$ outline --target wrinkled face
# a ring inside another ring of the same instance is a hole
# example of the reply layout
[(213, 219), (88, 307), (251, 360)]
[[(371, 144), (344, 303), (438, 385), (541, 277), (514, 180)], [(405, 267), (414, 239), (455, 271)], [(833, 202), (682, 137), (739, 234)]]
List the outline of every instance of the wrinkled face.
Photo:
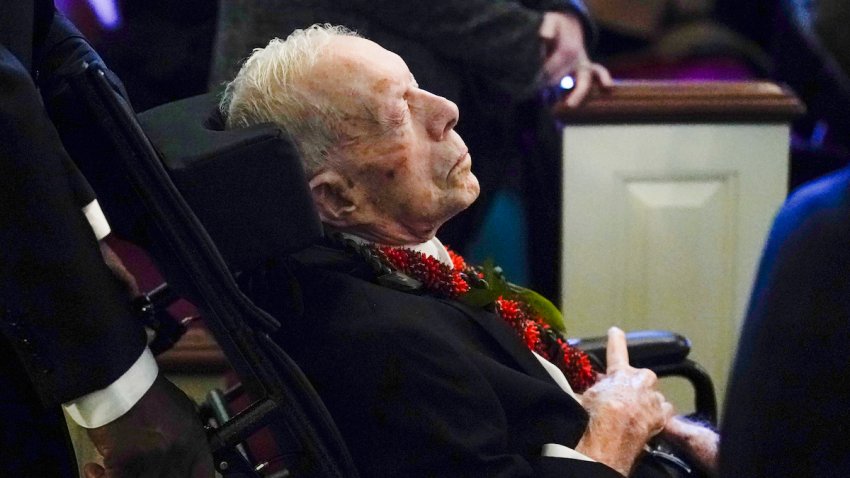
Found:
[(400, 57), (365, 39), (350, 37), (336, 37), (325, 49), (306, 82), (307, 89), (317, 101), (330, 100), (342, 113), (342, 123), (337, 125), (344, 139), (330, 154), (327, 167), (314, 175), (310, 185), (323, 221), (342, 229), (385, 244), (408, 244), (429, 240), (444, 222), (470, 205), (478, 197), (479, 185), (471, 170), (471, 159), (466, 146), (454, 129), (458, 119), (458, 110), (454, 103), (419, 88), (408, 68)]

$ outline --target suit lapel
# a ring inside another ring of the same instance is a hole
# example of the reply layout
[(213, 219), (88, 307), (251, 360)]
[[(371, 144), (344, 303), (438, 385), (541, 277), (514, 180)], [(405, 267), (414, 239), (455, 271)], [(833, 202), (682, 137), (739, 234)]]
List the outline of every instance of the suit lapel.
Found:
[[(504, 350), (511, 357), (515, 360), (519, 370), (532, 377), (548, 383), (564, 395), (563, 407), (553, 414), (547, 415), (556, 423), (560, 423), (558, 435), (551, 438), (556, 443), (573, 444), (578, 443), (587, 425), (589, 417), (587, 412), (579, 402), (562, 390), (549, 373), (510, 327), (507, 323), (493, 313), (466, 305), (454, 300), (441, 300), (446, 304), (456, 309), (471, 319), (489, 334)], [(549, 413), (553, 410), (547, 410), (540, 413)]]
[(442, 302), (459, 311), (474, 321), (482, 328), (515, 360), (522, 371), (536, 378), (554, 383), (553, 379), (536, 358), (508, 325), (494, 314), (468, 306), (455, 300), (441, 300)]

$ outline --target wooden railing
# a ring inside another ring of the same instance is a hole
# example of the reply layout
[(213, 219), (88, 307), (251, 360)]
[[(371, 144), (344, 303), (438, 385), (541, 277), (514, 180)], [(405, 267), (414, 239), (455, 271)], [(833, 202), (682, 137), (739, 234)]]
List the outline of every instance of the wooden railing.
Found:
[(593, 90), (582, 107), (573, 110), (561, 105), (555, 106), (555, 117), (567, 124), (673, 122), (786, 122), (804, 112), (806, 107), (786, 89), (774, 83), (757, 81), (733, 82), (643, 81), (622, 81), (607, 90)]

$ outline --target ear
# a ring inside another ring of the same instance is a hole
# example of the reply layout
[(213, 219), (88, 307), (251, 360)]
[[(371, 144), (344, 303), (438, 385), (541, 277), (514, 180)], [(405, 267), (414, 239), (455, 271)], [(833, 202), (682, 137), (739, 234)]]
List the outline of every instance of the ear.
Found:
[(314, 202), (317, 207), (321, 220), (326, 223), (338, 227), (345, 227), (352, 224), (352, 217), (357, 208), (353, 200), (352, 188), (341, 174), (334, 170), (330, 169), (319, 172), (309, 180), (309, 185)]

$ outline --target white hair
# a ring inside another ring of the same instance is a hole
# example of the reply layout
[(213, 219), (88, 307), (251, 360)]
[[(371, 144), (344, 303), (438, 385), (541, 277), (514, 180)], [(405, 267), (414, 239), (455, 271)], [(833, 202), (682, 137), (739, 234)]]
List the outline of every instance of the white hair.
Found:
[(336, 36), (360, 36), (345, 27), (326, 24), (316, 24), (304, 29), (295, 30), (284, 40), (275, 37), (265, 48), (255, 49), (249, 58), (245, 61), (235, 79), (227, 84), (220, 105), (228, 128), (243, 127), (266, 122), (275, 123), (289, 135), (299, 152), (306, 171), (311, 175), (324, 164), (328, 152), (340, 139), (334, 125), (341, 114), (332, 104), (317, 104), (306, 97), (298, 84), (308, 74), (325, 46)]

